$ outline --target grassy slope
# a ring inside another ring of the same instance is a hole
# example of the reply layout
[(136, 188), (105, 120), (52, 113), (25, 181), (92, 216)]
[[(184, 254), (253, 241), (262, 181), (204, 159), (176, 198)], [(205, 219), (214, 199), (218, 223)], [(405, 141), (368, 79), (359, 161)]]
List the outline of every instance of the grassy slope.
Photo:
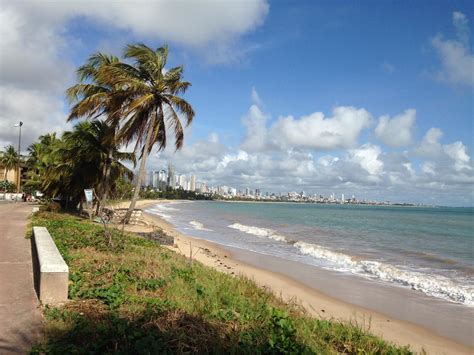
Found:
[(33, 225), (47, 227), (70, 268), (69, 303), (61, 308), (45, 308), (45, 340), (33, 348), (33, 352), (66, 353), (140, 353), (147, 354), (168, 352), (233, 353), (371, 353), (390, 354), (409, 353), (408, 349), (396, 347), (352, 325), (313, 319), (307, 316), (297, 306), (286, 304), (251, 281), (241, 277), (231, 277), (195, 262), (191, 265), (187, 259), (153, 243), (132, 235), (121, 236), (119, 232), (114, 231), (114, 247), (107, 247), (102, 227), (71, 215), (46, 212), (40, 212), (33, 217)]

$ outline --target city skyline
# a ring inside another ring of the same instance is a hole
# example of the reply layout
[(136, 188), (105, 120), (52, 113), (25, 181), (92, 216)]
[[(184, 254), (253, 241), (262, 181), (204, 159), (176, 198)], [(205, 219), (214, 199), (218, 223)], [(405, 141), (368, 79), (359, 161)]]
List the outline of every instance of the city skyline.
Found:
[[(300, 191), (302, 192), (291, 191), (281, 192), (268, 191), (264, 188), (254, 187), (237, 188), (232, 186), (222, 185), (208, 185), (205, 181), (196, 181), (196, 175), (187, 176), (183, 174), (178, 173), (173, 165), (169, 164), (167, 169), (147, 171), (146, 178), (143, 183), (143, 187), (150, 187), (156, 191), (163, 191), (169, 188), (176, 189), (181, 189), (203, 194), (215, 195), (226, 199), (239, 198), (257, 200), (289, 201), (302, 202), (331, 203), (338, 203), (343, 204), (347, 203), (378, 204), (407, 204), (407, 201), (398, 201), (378, 200), (362, 198), (356, 198), (356, 194), (346, 195), (342, 191), (339, 196), (332, 191), (329, 195), (321, 193)], [(348, 198), (344, 196), (352, 196)]]

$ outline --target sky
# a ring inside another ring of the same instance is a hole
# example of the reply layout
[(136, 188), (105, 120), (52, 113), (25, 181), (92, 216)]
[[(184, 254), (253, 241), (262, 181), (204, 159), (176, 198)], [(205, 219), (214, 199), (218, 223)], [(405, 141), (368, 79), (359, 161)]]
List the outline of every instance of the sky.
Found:
[(12, 126), (22, 120), (22, 151), (43, 133), (72, 129), (65, 121), (69, 108), (64, 91), (76, 82), (75, 70), (97, 51), (120, 56), (127, 43), (144, 43), (154, 48), (167, 44), (170, 51), (169, 66), (185, 65), (184, 79), (193, 83), (185, 96), (197, 112), (193, 122), (186, 130), (184, 148), (176, 153), (172, 147), (161, 152), (153, 151), (146, 166), (148, 170), (166, 169), (173, 162), (178, 173), (196, 175), (198, 180), (213, 185), (225, 185), (243, 189), (247, 187), (272, 192), (302, 191), (326, 195), (333, 193), (360, 198), (455, 206), (474, 205), (473, 123), (474, 57), (471, 37), (474, 18), (474, 7), (471, 1), (278, 1), (256, 0), (206, 1), (191, 0), (157, 1), (94, 1), (0, 0), (0, 148), (18, 142), (18, 129)]

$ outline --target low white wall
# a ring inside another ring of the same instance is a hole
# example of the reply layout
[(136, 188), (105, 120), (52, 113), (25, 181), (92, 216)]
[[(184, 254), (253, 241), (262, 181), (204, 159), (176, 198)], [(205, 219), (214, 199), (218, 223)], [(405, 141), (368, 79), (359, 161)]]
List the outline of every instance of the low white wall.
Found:
[(36, 251), (38, 270), (38, 283), (40, 301), (44, 304), (56, 304), (66, 302), (68, 295), (68, 279), (69, 269), (61, 255), (48, 231), (45, 227), (33, 227), (34, 246)]

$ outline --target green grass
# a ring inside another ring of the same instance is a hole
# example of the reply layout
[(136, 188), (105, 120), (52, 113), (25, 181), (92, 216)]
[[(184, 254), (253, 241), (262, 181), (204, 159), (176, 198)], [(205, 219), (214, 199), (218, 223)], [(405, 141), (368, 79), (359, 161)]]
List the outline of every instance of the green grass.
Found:
[(297, 305), (285, 303), (246, 278), (229, 276), (195, 262), (191, 264), (186, 258), (139, 237), (113, 230), (113, 247), (108, 247), (102, 227), (72, 215), (47, 212), (39, 212), (32, 217), (32, 225), (47, 227), (70, 268), (69, 302), (60, 308), (44, 307), (45, 333), (43, 341), (33, 347), (32, 353), (70, 354), (97, 353), (148, 354), (165, 353), (224, 353), (247, 354), (271, 353), (308, 354), (344, 353), (359, 354), (408, 354), (410, 349), (394, 346), (356, 326), (311, 318)]

